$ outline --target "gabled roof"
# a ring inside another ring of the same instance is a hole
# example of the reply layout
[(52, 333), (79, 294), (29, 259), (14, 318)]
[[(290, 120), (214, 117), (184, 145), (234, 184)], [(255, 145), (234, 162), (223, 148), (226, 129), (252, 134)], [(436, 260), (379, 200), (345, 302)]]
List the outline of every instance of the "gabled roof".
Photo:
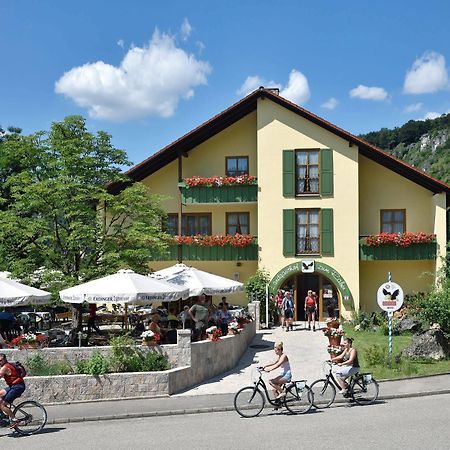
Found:
[[(267, 98), (306, 119), (346, 140), (351, 144), (357, 146), (362, 155), (384, 166), (435, 193), (445, 192), (450, 196), (450, 186), (413, 167), (401, 160), (360, 138), (340, 128), (299, 106), (278, 95), (274, 90), (261, 87), (201, 125), (186, 134), (127, 171), (124, 175), (129, 177), (131, 181), (140, 181), (194, 148), (252, 112), (257, 109), (257, 99)], [(116, 192), (123, 188), (124, 184), (114, 184), (109, 187), (112, 192)]]

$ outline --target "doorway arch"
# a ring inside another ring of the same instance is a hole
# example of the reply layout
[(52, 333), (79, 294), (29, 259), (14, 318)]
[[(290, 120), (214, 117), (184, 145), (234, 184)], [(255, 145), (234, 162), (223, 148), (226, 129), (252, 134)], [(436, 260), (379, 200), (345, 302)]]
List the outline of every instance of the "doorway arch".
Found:
[[(349, 306), (353, 304), (353, 300), (351, 292), (346, 282), (340, 273), (330, 266), (322, 262), (311, 260), (300, 260), (285, 267), (278, 272), (272, 279), (269, 284), (269, 293), (274, 294), (290, 280), (296, 278), (300, 275), (319, 275), (331, 282), (337, 290), (339, 299), (339, 305), (342, 302)], [(323, 297), (321, 297), (321, 310), (323, 306)], [(297, 312), (299, 309), (298, 302), (299, 300), (297, 297)]]

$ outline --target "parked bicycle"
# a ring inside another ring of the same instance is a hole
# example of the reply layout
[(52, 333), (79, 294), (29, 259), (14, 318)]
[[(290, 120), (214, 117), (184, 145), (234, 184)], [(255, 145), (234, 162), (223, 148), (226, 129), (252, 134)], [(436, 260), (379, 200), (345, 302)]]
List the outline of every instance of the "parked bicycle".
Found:
[(258, 416), (265, 406), (266, 401), (276, 408), (285, 407), (291, 414), (303, 414), (309, 411), (313, 405), (313, 395), (305, 380), (302, 380), (290, 382), (285, 385), (285, 396), (280, 399), (271, 399), (265, 382), (262, 377), (264, 371), (262, 367), (257, 368), (258, 377), (254, 381), (254, 385), (245, 387), (238, 391), (234, 398), (234, 408), (241, 416), (246, 418)]
[[(366, 405), (374, 403), (377, 400), (379, 392), (379, 386), (377, 382), (370, 373), (356, 373), (349, 378), (349, 386), (346, 397), (351, 399), (360, 405)], [(323, 368), (326, 378), (317, 380), (312, 383), (310, 388), (313, 393), (314, 406), (319, 409), (328, 408), (334, 402), (336, 395), (336, 391), (341, 389), (337, 381), (333, 372), (333, 364), (330, 360), (323, 363)]]
[[(43, 429), (47, 421), (47, 413), (44, 407), (39, 402), (28, 400), (16, 405), (10, 405), (16, 419), (18, 419), (18, 423), (13, 430), (22, 435), (31, 435), (37, 433)], [(9, 418), (0, 409), (0, 426), (5, 427), (10, 426)]]

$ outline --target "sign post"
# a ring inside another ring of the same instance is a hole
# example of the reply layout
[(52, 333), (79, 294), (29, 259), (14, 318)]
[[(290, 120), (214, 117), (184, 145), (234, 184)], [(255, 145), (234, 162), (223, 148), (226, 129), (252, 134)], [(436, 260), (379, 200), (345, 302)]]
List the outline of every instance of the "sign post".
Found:
[(392, 319), (394, 311), (400, 309), (403, 304), (403, 297), (404, 299), (403, 289), (397, 284), (391, 281), (391, 272), (388, 272), (388, 282), (383, 284), (378, 288), (377, 295), (377, 302), (381, 309), (387, 312), (388, 316), (389, 338), (389, 368), (392, 368)]

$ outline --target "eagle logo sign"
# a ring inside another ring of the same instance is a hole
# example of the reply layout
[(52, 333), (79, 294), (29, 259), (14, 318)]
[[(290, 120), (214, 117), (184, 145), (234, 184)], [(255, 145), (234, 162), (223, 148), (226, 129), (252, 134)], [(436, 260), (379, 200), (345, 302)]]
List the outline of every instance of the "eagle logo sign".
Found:
[(305, 273), (313, 273), (314, 271), (314, 261), (302, 261), (302, 272)]
[(399, 310), (403, 303), (403, 291), (401, 287), (397, 284), (393, 282), (388, 282), (390, 283), (385, 283), (379, 287), (377, 294), (377, 300), (379, 307), (385, 311), (394, 311)]

